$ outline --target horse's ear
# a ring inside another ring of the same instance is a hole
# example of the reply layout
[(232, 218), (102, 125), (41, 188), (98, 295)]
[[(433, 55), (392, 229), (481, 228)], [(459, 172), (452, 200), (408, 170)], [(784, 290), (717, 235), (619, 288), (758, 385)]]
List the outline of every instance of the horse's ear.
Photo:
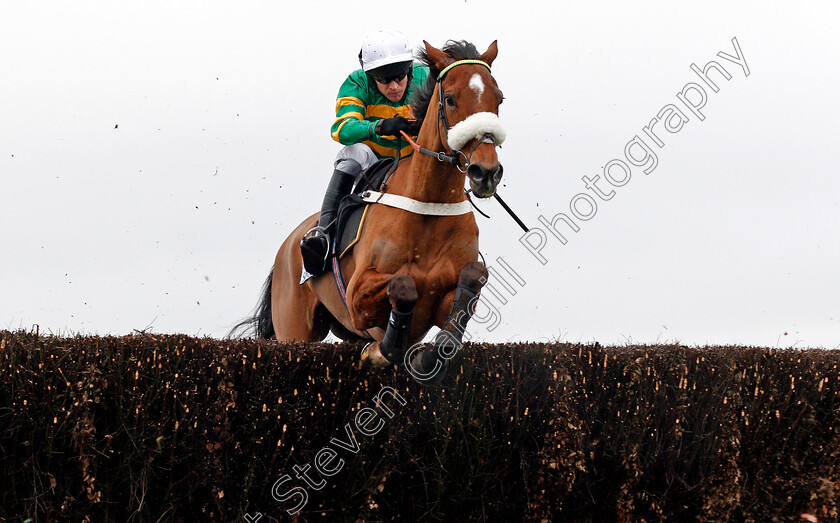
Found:
[(490, 44), (490, 45), (486, 51), (481, 55), (480, 59), (485, 62), (489, 65), (492, 65), (492, 62), (496, 59), (498, 53), (497, 40)]
[(442, 51), (434, 47), (424, 40), (423, 42), (425, 47), (427, 56), (429, 57), (434, 65), (438, 70), (442, 70), (455, 61), (454, 59)]

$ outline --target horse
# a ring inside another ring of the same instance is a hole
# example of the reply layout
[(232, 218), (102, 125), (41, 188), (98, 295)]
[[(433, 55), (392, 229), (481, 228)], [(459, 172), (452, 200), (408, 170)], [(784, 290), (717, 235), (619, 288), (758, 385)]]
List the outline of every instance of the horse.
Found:
[[(414, 378), (424, 384), (441, 383), (449, 360), (459, 345), (489, 271), (479, 262), (478, 229), (464, 186), (467, 178), (472, 195), (482, 199), (493, 196), (504, 172), (495, 149), (505, 138), (497, 115), (504, 96), (489, 70), (499, 51), (495, 40), (483, 54), (467, 41), (448, 41), (440, 50), (425, 42), (417, 58), (431, 68), (426, 83), (412, 101), (412, 112), (422, 122), (416, 143), (406, 136), (417, 151), (399, 162), (382, 193), (375, 193), (360, 235), (352, 251), (337, 262), (346, 280), (346, 292), (343, 298), (330, 271), (300, 284), (302, 258), (299, 245), (304, 234), (317, 223), (317, 213), (304, 220), (286, 239), (277, 252), (273, 269), (264, 285), (262, 299), (250, 321), (260, 337), (286, 341), (322, 341), (330, 331), (344, 341), (372, 339), (363, 350), (360, 366), (379, 367), (404, 363)], [(441, 329), (431, 345), (420, 350), (420, 342), (434, 325)]]

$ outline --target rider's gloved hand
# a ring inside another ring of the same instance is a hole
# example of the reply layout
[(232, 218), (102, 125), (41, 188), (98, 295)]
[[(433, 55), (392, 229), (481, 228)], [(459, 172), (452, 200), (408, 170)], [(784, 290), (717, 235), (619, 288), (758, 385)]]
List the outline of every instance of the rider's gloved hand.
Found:
[(409, 128), (404, 132), (410, 136), (415, 136), (419, 134), (420, 129), (422, 125), (422, 120), (418, 120), (413, 118), (408, 120), (409, 124)]
[(374, 130), (377, 135), (382, 136), (399, 136), (400, 131), (404, 131), (410, 135), (415, 135), (419, 130), (419, 123), (413, 119), (407, 119), (401, 116), (396, 116), (396, 117), (379, 120), (376, 125)]

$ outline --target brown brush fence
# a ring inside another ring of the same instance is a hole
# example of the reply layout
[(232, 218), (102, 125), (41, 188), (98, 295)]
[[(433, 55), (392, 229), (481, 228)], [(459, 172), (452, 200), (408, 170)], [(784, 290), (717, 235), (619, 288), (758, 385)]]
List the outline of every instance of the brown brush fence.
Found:
[[(0, 330), (0, 521), (239, 521), (316, 520), (657, 521), (661, 520), (802, 521), (803, 512), (824, 521), (837, 520), (840, 498), (840, 351), (725, 347), (691, 348), (679, 346), (602, 347), (576, 344), (466, 344), (453, 361), (444, 387), (424, 390), (403, 371), (358, 371), (358, 346), (214, 340), (175, 335), (64, 338)], [(304, 490), (308, 501), (295, 516), (288, 515), (303, 499)], [(296, 477), (295, 467), (313, 483)]]

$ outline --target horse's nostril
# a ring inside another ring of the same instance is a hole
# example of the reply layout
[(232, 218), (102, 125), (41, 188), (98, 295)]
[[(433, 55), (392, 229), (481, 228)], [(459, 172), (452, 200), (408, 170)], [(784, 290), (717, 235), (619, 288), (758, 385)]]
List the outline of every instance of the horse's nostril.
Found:
[(482, 166), (475, 164), (471, 164), (467, 170), (467, 174), (473, 182), (479, 183), (483, 181), (487, 175), (487, 171)]
[(488, 169), (477, 164), (473, 164), (468, 167), (467, 172), (468, 177), (475, 183), (480, 184), (489, 184), (494, 185), (498, 184), (501, 179), (504, 170), (500, 164), (492, 169)]

